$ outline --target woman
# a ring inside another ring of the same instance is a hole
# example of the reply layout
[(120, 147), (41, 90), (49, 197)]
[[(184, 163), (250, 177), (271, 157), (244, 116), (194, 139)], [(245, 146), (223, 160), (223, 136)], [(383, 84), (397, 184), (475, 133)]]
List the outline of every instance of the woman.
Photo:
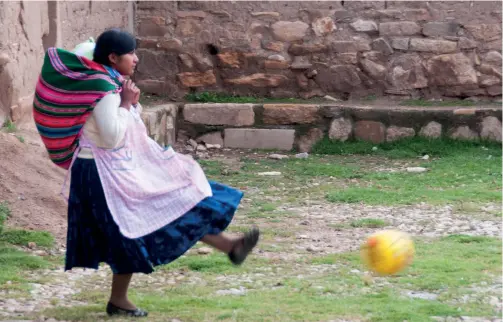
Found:
[[(258, 242), (260, 232), (255, 228), (236, 239), (223, 233), (232, 219), (242, 197), (242, 192), (215, 182), (208, 182), (198, 164), (189, 157), (174, 152), (172, 148), (162, 149), (149, 138), (139, 115), (141, 107), (138, 103), (140, 91), (131, 80), (125, 80), (121, 92), (112, 91), (101, 98), (84, 124), (75, 158), (71, 168), (71, 180), (68, 207), (68, 228), (66, 262), (65, 269), (69, 270), (75, 267), (98, 268), (100, 262), (108, 263), (113, 271), (113, 278), (110, 297), (106, 310), (109, 315), (124, 314), (138, 317), (147, 316), (147, 312), (138, 308), (129, 301), (127, 294), (132, 273), (152, 273), (155, 266), (172, 262), (187, 251), (199, 240), (227, 254), (233, 264), (240, 265)], [(138, 61), (135, 51), (135, 37), (124, 31), (113, 28), (100, 35), (95, 45), (93, 62), (104, 66), (107, 72), (117, 80), (133, 74)], [(88, 61), (80, 59), (88, 65)]]

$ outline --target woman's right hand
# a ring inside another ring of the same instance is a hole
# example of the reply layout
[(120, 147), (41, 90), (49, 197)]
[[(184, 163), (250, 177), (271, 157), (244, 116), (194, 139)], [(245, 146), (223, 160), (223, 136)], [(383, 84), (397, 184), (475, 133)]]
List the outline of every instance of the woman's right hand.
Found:
[(140, 91), (136, 86), (133, 81), (128, 79), (124, 82), (122, 86), (121, 99), (121, 107), (123, 107), (129, 109), (130, 107), (134, 102), (136, 98), (139, 95)]

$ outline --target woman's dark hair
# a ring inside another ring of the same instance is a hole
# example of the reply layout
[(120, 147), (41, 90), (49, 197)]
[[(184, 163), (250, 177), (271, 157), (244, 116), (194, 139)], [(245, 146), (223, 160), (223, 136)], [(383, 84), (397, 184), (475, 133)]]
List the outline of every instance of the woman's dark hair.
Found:
[(136, 49), (136, 41), (134, 36), (128, 32), (117, 28), (113, 28), (105, 31), (97, 39), (93, 56), (93, 60), (98, 63), (105, 65), (110, 65), (110, 62), (108, 56), (113, 53), (120, 56), (131, 52)]

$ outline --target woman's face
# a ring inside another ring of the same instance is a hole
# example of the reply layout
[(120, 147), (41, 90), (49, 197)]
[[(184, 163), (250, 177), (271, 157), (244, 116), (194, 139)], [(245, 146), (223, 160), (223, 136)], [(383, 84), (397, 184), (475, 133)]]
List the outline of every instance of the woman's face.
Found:
[(128, 53), (120, 56), (115, 54), (111, 54), (109, 58), (113, 68), (117, 70), (121, 75), (126, 76), (131, 76), (134, 72), (136, 66), (139, 60), (135, 52)]

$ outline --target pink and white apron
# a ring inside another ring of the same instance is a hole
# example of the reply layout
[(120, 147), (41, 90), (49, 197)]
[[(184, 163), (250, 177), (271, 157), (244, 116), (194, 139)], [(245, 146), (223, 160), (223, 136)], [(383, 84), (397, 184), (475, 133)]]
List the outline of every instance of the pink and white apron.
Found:
[(129, 238), (137, 238), (148, 234), (170, 223), (183, 215), (207, 197), (212, 196), (211, 188), (207, 179), (199, 164), (190, 157), (177, 153), (170, 147), (164, 149), (148, 136), (145, 126), (137, 110), (131, 107), (129, 123), (122, 146), (116, 149), (104, 149), (98, 147), (82, 135), (80, 141), (79, 149), (85, 147), (92, 150), (109, 209), (122, 234)]

